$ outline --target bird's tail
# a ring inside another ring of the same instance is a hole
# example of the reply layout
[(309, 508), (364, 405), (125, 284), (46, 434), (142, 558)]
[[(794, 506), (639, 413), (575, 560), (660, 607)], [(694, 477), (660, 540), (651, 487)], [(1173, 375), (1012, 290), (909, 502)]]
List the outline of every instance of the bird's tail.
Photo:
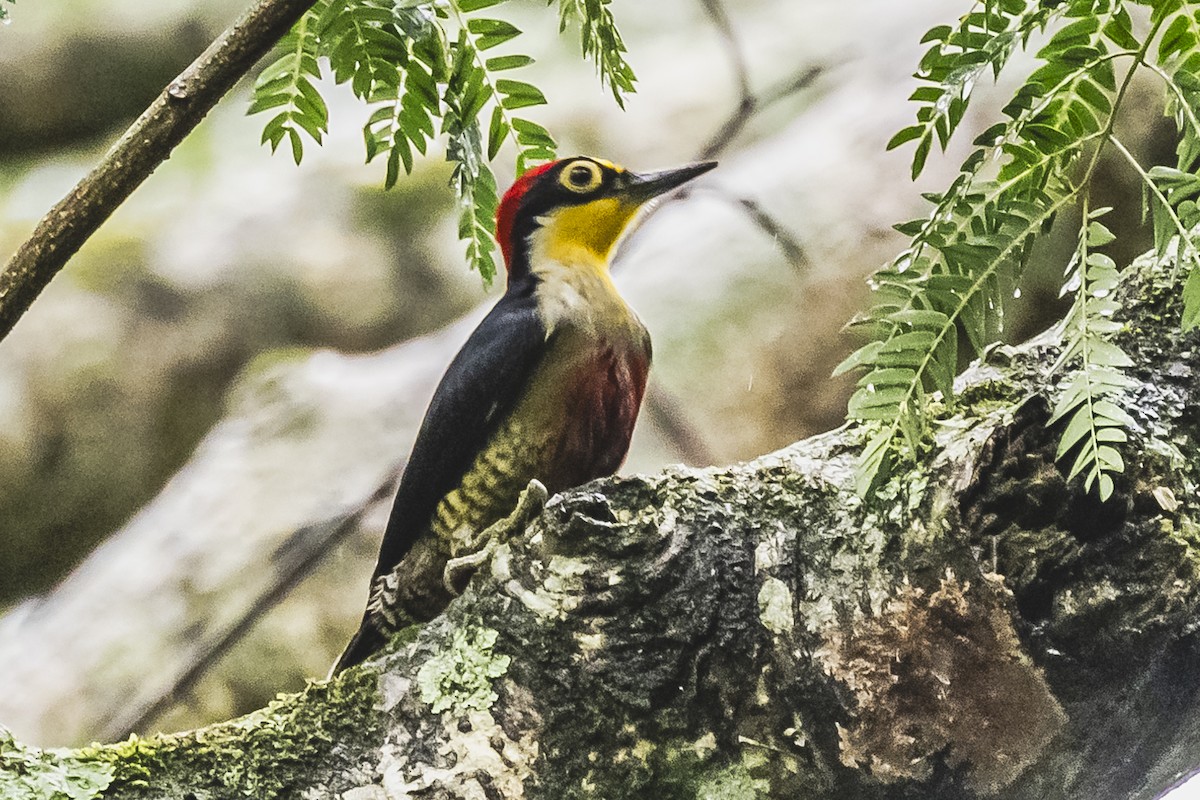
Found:
[(329, 676), (331, 678), (348, 668), (357, 665), (381, 649), (386, 642), (386, 637), (378, 628), (368, 614), (364, 618), (358, 629), (331, 669)]

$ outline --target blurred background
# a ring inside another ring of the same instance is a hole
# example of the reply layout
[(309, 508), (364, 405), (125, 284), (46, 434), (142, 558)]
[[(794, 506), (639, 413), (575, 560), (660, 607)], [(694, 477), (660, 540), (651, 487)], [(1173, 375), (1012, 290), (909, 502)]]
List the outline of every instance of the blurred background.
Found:
[[(343, 88), (327, 87), (332, 126), (325, 147), (308, 146), (302, 167), (258, 144), (265, 117), (247, 118), (248, 83), (242, 83), (88, 243), (0, 347), (0, 721), (30, 743), (57, 745), (189, 727), (240, 714), (324, 675), (359, 618), (393, 483), (439, 374), (500, 286), (486, 290), (464, 264), (446, 163), (435, 151), (392, 191), (382, 191), (383, 166), (362, 164), (363, 110)], [(575, 31), (559, 37), (555, 11), (534, 0), (514, 0), (494, 10), (527, 32), (512, 45), (539, 60), (522, 75), (545, 91), (550, 105), (529, 112), (558, 138), (563, 156), (582, 151), (645, 170), (716, 156), (723, 164), (684, 196), (663, 205), (622, 247), (616, 279), (655, 337), (654, 383), (625, 472), (653, 471), (671, 463), (722, 464), (753, 457), (841, 423), (852, 382), (828, 375), (857, 342), (840, 329), (867, 300), (865, 277), (904, 245), (890, 225), (924, 213), (919, 193), (946, 187), (974, 134), (995, 119), (1007, 90), (978, 86), (973, 112), (948, 157), (935, 157), (919, 185), (909, 182), (909, 149), (885, 154), (884, 143), (913, 116), (908, 97), (924, 31), (965, 11), (962, 1), (796, 0), (616, 0), (612, 5), (640, 82), (622, 112), (579, 56)], [(65, 0), (12, 6), (12, 24), (0, 28), (0, 254), (6, 257), (160, 90), (245, 8), (247, 0)], [(1069, 233), (1040, 244), (1006, 329), (1015, 342), (1046, 326), (1062, 312), (1057, 286), (1072, 243)], [(1139, 87), (1149, 111), (1122, 132), (1151, 164), (1173, 160), (1155, 89)], [(1125, 259), (1145, 248), (1148, 240), (1133, 219), (1114, 223)], [(1104, 193), (1137, 201), (1134, 179), (1116, 166), (1104, 174)], [(495, 166), (503, 186), (512, 180), (512, 153), (503, 150)]]

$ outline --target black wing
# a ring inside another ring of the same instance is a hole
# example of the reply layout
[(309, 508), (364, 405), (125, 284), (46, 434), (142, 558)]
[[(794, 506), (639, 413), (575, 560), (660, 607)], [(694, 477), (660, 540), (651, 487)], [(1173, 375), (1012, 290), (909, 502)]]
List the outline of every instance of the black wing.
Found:
[[(457, 486), (498, 425), (510, 413), (546, 349), (547, 332), (539, 316), (530, 281), (510, 289), (474, 331), (449, 366), (433, 396), (402, 477), (390, 515), (371, 583), (372, 592), (379, 576), (392, 572), (421, 536), (429, 535), (431, 521), (440, 500)], [(359, 628), (332, 669), (333, 675), (366, 659), (386, 642), (386, 632), (369, 605)]]
[(373, 578), (391, 572), (421, 536), (427, 535), (438, 502), (457, 486), (502, 419), (508, 416), (545, 351), (547, 334), (530, 287), (512, 287), (478, 326), (448, 368), (431, 401), (397, 491)]

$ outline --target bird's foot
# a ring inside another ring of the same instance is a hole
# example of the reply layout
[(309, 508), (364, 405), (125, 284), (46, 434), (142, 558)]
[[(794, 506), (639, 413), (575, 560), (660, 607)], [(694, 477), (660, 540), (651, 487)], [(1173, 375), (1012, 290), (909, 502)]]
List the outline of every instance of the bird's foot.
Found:
[(478, 534), (465, 536), (452, 543), (452, 552), (465, 554), (449, 558), (443, 571), (443, 582), (446, 589), (453, 596), (461, 595), (469, 578), (479, 566), (489, 560), (496, 547), (524, 530), (543, 510), (549, 495), (545, 485), (533, 478), (522, 492), (513, 511), (507, 516), (497, 521)]

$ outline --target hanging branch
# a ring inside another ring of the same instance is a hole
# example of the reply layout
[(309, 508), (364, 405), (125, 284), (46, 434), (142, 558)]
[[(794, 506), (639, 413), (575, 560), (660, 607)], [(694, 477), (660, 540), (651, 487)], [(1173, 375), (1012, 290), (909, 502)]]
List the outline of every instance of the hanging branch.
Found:
[(0, 341), (4, 338), (51, 280), (109, 216), (130, 196), (227, 92), (272, 47), (313, 4), (314, 0), (260, 0), (164, 89), (87, 176), (43, 218), (0, 273)]

